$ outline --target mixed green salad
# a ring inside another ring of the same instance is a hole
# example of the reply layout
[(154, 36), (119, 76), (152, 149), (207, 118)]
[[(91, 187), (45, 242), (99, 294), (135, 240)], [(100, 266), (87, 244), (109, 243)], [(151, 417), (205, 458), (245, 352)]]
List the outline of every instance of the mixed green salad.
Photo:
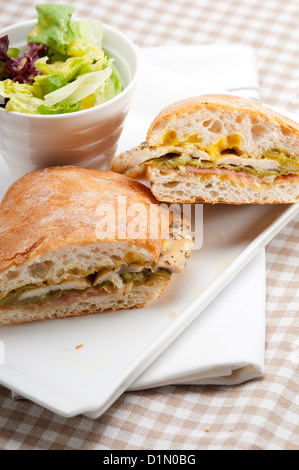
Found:
[(37, 25), (29, 34), (27, 39), (28, 47), (23, 56), (17, 48), (10, 48), (8, 35), (0, 38), (0, 99), (1, 105), (5, 110), (33, 114), (63, 114), (87, 109), (98, 105), (111, 99), (123, 90), (122, 80), (112, 58), (102, 49), (103, 27), (100, 20), (72, 20), (74, 7), (57, 4), (42, 4), (36, 6), (38, 17)]

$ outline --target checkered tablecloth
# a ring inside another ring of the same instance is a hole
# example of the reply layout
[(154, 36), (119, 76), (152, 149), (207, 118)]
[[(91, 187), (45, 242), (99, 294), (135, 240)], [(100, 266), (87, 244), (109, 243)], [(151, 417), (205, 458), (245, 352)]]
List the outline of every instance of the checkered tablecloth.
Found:
[[(124, 393), (100, 419), (93, 420), (83, 416), (65, 419), (27, 401), (13, 401), (10, 391), (0, 386), (0, 449), (177, 449), (292, 450), (299, 449), (299, 338), (298, 334), (299, 288), (299, 220), (298, 216), (267, 246), (267, 320), (266, 343), (266, 373), (265, 378), (234, 387), (208, 386), (171, 386), (140, 392)], [(299, 0), (174, 0), (152, 0), (148, 2), (133, 0), (93, 0), (77, 1), (63, 0), (76, 6), (77, 16), (97, 18), (120, 29), (140, 46), (155, 46), (169, 44), (247, 44), (254, 47), (257, 53), (263, 101), (299, 113)], [(8, 2), (1, 0), (0, 11), (0, 27), (35, 17), (35, 1), (15, 0)]]

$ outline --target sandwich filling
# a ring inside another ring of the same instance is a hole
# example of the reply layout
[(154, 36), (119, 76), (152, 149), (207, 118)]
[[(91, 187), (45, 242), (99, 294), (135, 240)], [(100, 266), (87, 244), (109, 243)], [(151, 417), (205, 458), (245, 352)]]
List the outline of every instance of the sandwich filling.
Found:
[(39, 305), (52, 302), (66, 296), (75, 296), (83, 294), (94, 295), (113, 293), (117, 289), (127, 291), (131, 289), (133, 285), (151, 285), (159, 277), (169, 280), (172, 273), (168, 270), (159, 268), (153, 271), (150, 269), (144, 269), (138, 272), (117, 272), (110, 270), (103, 270), (92, 275), (71, 281), (66, 281), (56, 285), (47, 284), (39, 285), (28, 285), (14, 290), (0, 300), (0, 308), (5, 308), (17, 305), (23, 306), (30, 305)]
[(141, 146), (137, 149), (134, 149), (131, 154), (130, 164), (139, 164), (141, 169), (145, 171), (148, 166), (157, 166), (165, 170), (176, 170), (183, 174), (188, 173), (205, 175), (218, 173), (224, 176), (230, 172), (243, 173), (257, 178), (261, 178), (266, 182), (272, 182), (277, 178), (295, 176), (299, 176), (299, 162), (298, 157), (291, 155), (283, 150), (274, 148), (264, 152), (257, 157), (252, 157), (245, 152), (242, 148), (241, 136), (237, 135), (231, 135), (224, 138), (206, 148), (201, 145), (197, 136), (192, 136), (184, 142), (177, 142), (174, 135), (171, 141), (171, 133), (168, 133), (159, 147), (151, 147)]
[[(278, 158), (278, 154), (273, 153), (264, 157), (260, 163), (257, 159), (242, 158), (229, 154), (217, 161), (195, 158), (188, 154), (184, 153), (180, 155), (172, 153), (166, 155), (143, 163), (143, 166), (155, 165), (165, 169), (179, 170), (183, 167), (190, 167), (200, 169), (207, 169), (211, 170), (216, 169), (222, 169), (238, 171), (242, 171), (259, 177), (278, 176), (285, 176), (299, 174), (299, 163), (287, 157), (282, 156)], [(273, 157), (273, 161), (268, 161), (272, 159)], [(276, 162), (274, 158), (277, 158)]]
[(123, 259), (112, 266), (102, 266), (93, 272), (85, 272), (76, 268), (76, 277), (70, 275), (68, 279), (63, 278), (59, 283), (52, 283), (49, 279), (37, 285), (27, 285), (16, 288), (7, 293), (0, 294), (0, 310), (12, 308), (16, 306), (37, 306), (53, 302), (76, 301), (79, 296), (94, 296), (110, 294), (120, 291), (127, 295), (134, 286), (151, 286), (159, 280), (169, 281), (172, 274), (182, 272), (189, 257), (193, 242), (190, 230), (189, 223), (181, 219), (177, 222), (175, 218), (169, 229), (169, 237), (163, 241), (160, 256), (157, 263), (153, 266), (149, 265), (138, 253), (128, 252)]

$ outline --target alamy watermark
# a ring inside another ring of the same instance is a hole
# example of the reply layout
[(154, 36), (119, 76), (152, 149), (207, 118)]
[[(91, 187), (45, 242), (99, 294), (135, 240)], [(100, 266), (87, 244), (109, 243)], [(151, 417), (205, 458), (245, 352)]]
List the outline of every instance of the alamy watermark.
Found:
[(203, 239), (203, 206), (200, 204), (169, 204), (164, 203), (147, 205), (143, 202), (137, 203), (128, 203), (126, 196), (118, 196), (113, 204), (109, 200), (100, 202), (96, 210), (96, 238), (102, 240), (114, 239), (121, 240), (165, 240), (173, 238), (178, 239), (184, 239), (192, 237), (193, 241), (193, 250), (197, 250), (202, 247)]

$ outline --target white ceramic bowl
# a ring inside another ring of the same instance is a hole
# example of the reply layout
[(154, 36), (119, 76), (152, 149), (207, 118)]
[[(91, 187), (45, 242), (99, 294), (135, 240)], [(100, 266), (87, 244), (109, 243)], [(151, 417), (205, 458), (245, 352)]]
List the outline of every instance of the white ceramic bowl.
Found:
[[(138, 74), (138, 58), (137, 49), (133, 42), (122, 33), (110, 26), (104, 25), (103, 47), (107, 52), (113, 58), (123, 80), (124, 90), (118, 95), (105, 103), (89, 109), (73, 113), (58, 115), (34, 115), (15, 112), (8, 112), (0, 107), (0, 151), (7, 163), (14, 177), (19, 177), (33, 170), (58, 165), (73, 165), (87, 168), (110, 169), (112, 158), (115, 152), (116, 148), (135, 88)], [(36, 24), (36, 19), (8, 27), (0, 31), (0, 37), (8, 35), (11, 47), (17, 47), (23, 51), (26, 46), (26, 39), (28, 34)]]

